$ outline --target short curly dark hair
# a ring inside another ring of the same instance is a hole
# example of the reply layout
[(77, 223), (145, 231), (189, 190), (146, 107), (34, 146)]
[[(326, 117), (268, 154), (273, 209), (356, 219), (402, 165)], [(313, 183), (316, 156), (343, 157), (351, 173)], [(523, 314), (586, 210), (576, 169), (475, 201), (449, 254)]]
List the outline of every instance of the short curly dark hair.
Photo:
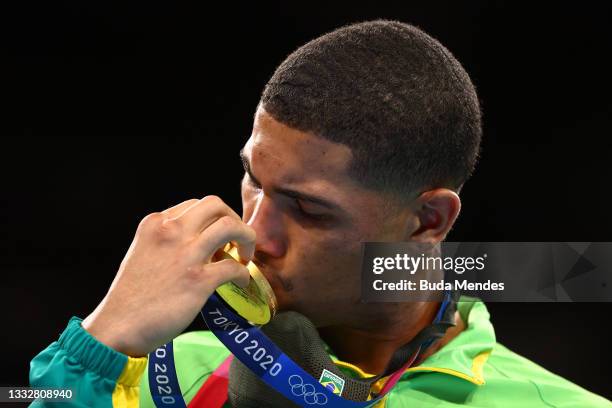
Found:
[(458, 191), (472, 173), (478, 159), (482, 134), (481, 113), (475, 88), (465, 70), (449, 51), (436, 40), (414, 26), (397, 21), (377, 20), (345, 26), (311, 41), (290, 54), (279, 66), (263, 90), (260, 105), (275, 119), (293, 128), (314, 134), (348, 146), (353, 154), (350, 172), (362, 185), (375, 190), (393, 193), (400, 199), (413, 199), (415, 194), (430, 188), (445, 187)]

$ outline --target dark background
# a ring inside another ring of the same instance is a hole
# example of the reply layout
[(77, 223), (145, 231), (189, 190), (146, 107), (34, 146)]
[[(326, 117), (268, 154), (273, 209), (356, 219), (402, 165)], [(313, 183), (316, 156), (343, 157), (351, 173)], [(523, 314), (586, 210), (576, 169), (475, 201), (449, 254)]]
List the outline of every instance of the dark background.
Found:
[[(611, 241), (610, 201), (611, 111), (610, 14), (596, 2), (569, 5), (484, 1), (379, 4), (282, 2), (260, 5), (233, 3), (194, 6), (174, 1), (121, 4), (80, 2), (6, 2), (0, 8), (2, 129), (0, 211), (2, 234), (0, 251), (3, 368), (0, 372), (0, 385), (26, 385), (30, 359), (58, 336), (71, 315), (86, 316), (103, 297), (142, 217), (189, 198), (215, 193), (240, 212), (238, 151), (250, 133), (253, 113), (262, 88), (278, 63), (297, 46), (342, 24), (381, 17), (414, 23), (444, 43), (464, 65), (478, 88), (484, 112), (485, 138), (480, 166), (462, 193), (463, 211), (449, 241)], [(607, 329), (612, 303), (488, 304), (499, 341), (547, 368), (599, 394), (611, 397)]]

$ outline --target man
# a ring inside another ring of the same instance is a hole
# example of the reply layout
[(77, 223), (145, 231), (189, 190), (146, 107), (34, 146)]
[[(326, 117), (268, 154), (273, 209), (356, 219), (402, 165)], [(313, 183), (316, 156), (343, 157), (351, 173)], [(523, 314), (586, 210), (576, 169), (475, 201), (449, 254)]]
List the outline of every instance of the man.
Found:
[[(213, 254), (227, 242), (234, 242), (244, 263), (250, 259), (260, 268), (275, 292), (280, 309), (300, 312), (315, 324), (329, 351), (346, 373), (357, 377), (384, 372), (394, 352), (432, 322), (440, 306), (437, 302), (360, 303), (359, 271), (362, 241), (406, 241), (434, 244), (443, 241), (458, 216), (461, 205), (458, 194), (477, 162), (481, 137), (481, 116), (475, 89), (463, 68), (441, 44), (413, 26), (394, 21), (374, 21), (344, 27), (314, 40), (295, 51), (278, 68), (264, 89), (255, 117), (252, 134), (240, 152), (246, 172), (242, 182), (242, 218), (215, 195), (189, 201), (144, 218), (105, 298), (86, 320), (72, 319), (63, 335), (32, 361), (30, 378), (32, 386), (73, 388), (78, 402), (85, 406), (153, 406), (146, 376), (147, 354), (177, 336), (193, 320), (216, 287), (229, 280), (245, 286), (249, 276), (245, 266), (230, 260), (213, 262)], [(380, 405), (389, 407), (424, 406), (609, 406), (609, 402), (533, 364), (497, 343), (483, 303), (460, 301), (453, 328), (425, 350)], [(176, 338), (174, 349), (179, 382), (186, 402), (192, 402), (230, 353), (209, 332), (192, 332)]]

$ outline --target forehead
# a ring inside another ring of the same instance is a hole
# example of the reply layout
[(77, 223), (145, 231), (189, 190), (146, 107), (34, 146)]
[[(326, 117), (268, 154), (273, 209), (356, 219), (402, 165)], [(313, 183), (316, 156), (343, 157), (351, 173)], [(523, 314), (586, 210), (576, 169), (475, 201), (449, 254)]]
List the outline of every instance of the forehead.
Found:
[(277, 121), (261, 107), (256, 112), (252, 135), (244, 146), (244, 153), (250, 163), (251, 168), (257, 177), (272, 179), (278, 184), (317, 184), (310, 186), (317, 189), (323, 189), (326, 184), (330, 184), (327, 188), (340, 182), (349, 184), (353, 184), (348, 174), (348, 168), (352, 155), (350, 150), (347, 146), (329, 141), (316, 135), (291, 128)]
[(390, 199), (379, 192), (368, 189), (357, 182), (348, 172), (352, 157), (351, 150), (347, 146), (329, 141), (316, 135), (291, 128), (277, 121), (260, 107), (256, 114), (252, 135), (244, 146), (243, 153), (249, 163), (250, 170), (265, 189), (274, 190), (284, 188), (323, 198), (339, 207), (345, 223), (356, 236), (365, 236), (369, 230), (384, 229), (388, 223), (394, 223), (385, 218), (383, 210)]

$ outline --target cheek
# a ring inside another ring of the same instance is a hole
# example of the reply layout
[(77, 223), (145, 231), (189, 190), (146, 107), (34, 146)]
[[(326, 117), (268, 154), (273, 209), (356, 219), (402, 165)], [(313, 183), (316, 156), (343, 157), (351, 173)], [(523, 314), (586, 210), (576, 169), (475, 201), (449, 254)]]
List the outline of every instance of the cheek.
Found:
[(295, 252), (294, 260), (297, 264), (298, 275), (293, 278), (302, 282), (304, 286), (315, 289), (324, 286), (328, 286), (325, 292), (329, 292), (338, 282), (353, 276), (359, 276), (359, 271), (361, 264), (361, 244), (353, 238), (342, 235), (331, 237), (319, 233), (298, 240), (299, 244), (292, 240)]
[(345, 249), (330, 250), (326, 247), (311, 249), (310, 254), (306, 257), (304, 262), (295, 269), (297, 276), (292, 276), (289, 280), (292, 284), (293, 289), (290, 294), (292, 307), (296, 310), (310, 317), (317, 324), (321, 324), (333, 316), (348, 316), (353, 305), (359, 302), (361, 294), (360, 266), (361, 262), (360, 251), (349, 251)]

